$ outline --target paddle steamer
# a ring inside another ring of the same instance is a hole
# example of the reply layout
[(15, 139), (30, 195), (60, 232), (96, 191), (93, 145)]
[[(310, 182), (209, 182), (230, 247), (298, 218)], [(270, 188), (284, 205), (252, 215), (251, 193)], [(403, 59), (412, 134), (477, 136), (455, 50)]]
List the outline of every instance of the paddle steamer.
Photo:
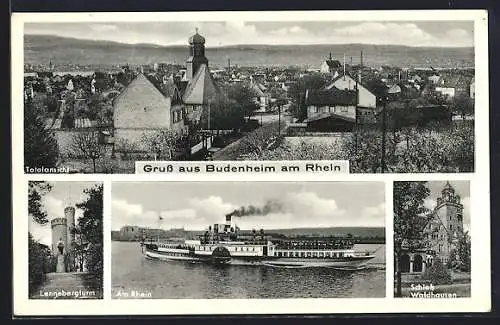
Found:
[(205, 233), (195, 240), (145, 241), (141, 242), (145, 258), (160, 260), (177, 260), (218, 264), (262, 265), (290, 267), (312, 267), (359, 268), (375, 257), (374, 252), (358, 252), (354, 250), (354, 244), (351, 240), (343, 239), (298, 240), (294, 239), (267, 239), (262, 229), (259, 233), (255, 231), (250, 235), (242, 235), (237, 225), (232, 222), (232, 214), (226, 214), (226, 224), (216, 224), (209, 226)]

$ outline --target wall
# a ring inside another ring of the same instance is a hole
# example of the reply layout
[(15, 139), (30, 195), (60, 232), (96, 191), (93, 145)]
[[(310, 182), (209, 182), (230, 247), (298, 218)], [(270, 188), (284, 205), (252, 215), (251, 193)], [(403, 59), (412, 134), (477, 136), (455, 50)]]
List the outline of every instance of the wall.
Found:
[[(370, 92), (367, 88), (365, 88), (362, 84), (358, 83), (357, 86), (359, 91), (358, 102), (358, 106), (370, 108), (376, 108), (376, 96)], [(334, 87), (340, 90), (344, 90), (346, 89), (351, 90), (355, 90), (356, 86), (356, 81), (352, 78), (348, 76), (340, 77), (333, 82), (333, 83), (326, 87), (328, 89)]]
[(452, 98), (455, 96), (455, 88), (440, 87), (436, 87), (435, 90), (435, 91), (440, 93), (445, 96), (448, 96)]
[(115, 99), (114, 106), (114, 124), (115, 128), (170, 128), (170, 98), (166, 98), (145, 76), (141, 74)]
[(51, 221), (52, 241), (52, 254), (57, 255), (58, 250), (57, 246), (60, 239), (61, 239), (65, 246), (65, 251), (67, 247), (67, 222), (65, 218), (56, 218)]
[(333, 105), (335, 106), (323, 106), (319, 107), (314, 105), (312, 105), (307, 108), (307, 118), (309, 119), (313, 118), (317, 116), (324, 115), (330, 113), (332, 113), (354, 119), (356, 118), (356, 111), (355, 106)]

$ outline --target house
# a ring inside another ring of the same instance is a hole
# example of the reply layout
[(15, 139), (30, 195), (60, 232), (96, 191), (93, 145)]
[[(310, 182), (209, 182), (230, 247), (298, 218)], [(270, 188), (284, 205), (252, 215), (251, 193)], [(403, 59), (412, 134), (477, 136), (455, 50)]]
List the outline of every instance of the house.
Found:
[(161, 89), (154, 84), (144, 74), (140, 73), (113, 101), (114, 111), (113, 122), (114, 120), (114, 134), (116, 143), (125, 142), (136, 146), (138, 150), (146, 150), (144, 143), (141, 141), (144, 134), (150, 134), (160, 130), (168, 129), (181, 134), (185, 128), (183, 120), (184, 118), (181, 105), (172, 105), (172, 100), (174, 96), (165, 96)]
[(255, 112), (266, 112), (270, 102), (270, 98), (268, 94), (266, 94), (267, 92), (267, 88), (261, 84), (259, 84), (254, 82), (250, 84), (251, 90), (254, 95), (254, 101), (258, 104), (260, 108)]
[(339, 90), (334, 88), (327, 90), (311, 91), (307, 90), (305, 98), (307, 109), (307, 119), (304, 121), (307, 125), (306, 130), (314, 132), (351, 132), (356, 124), (356, 92), (351, 90)]
[(336, 78), (329, 84), (324, 89), (329, 90), (335, 88), (339, 90), (348, 90), (353, 91), (357, 89), (358, 91), (358, 107), (370, 108), (371, 109), (376, 109), (377, 105), (377, 99), (375, 94), (371, 91), (359, 80), (354, 79), (353, 77), (348, 74), (346, 74)]
[(440, 93), (445, 96), (452, 98), (459, 94), (469, 93), (469, 91), (467, 83), (466, 78), (460, 75), (451, 74), (445, 75), (441, 77), (435, 86), (435, 91)]
[(463, 230), (463, 206), (460, 195), (457, 194), (448, 181), (441, 192), (441, 196), (437, 197), (436, 201), (436, 205), (432, 211), (428, 216), (422, 217), (422, 226), (423, 236), (426, 243), (419, 248), (409, 249), (408, 244), (403, 242), (403, 252), (400, 261), (400, 268), (403, 273), (423, 273), (427, 267), (431, 265), (434, 259), (438, 259), (444, 264), (449, 263), (450, 254), (454, 248), (457, 242), (457, 234)]
[(333, 60), (332, 58), (331, 51), (329, 57), (329, 58), (323, 62), (320, 68), (320, 72), (325, 74), (329, 74), (333, 76), (333, 78), (337, 78), (339, 76), (339, 72), (342, 68), (342, 64), (337, 60)]

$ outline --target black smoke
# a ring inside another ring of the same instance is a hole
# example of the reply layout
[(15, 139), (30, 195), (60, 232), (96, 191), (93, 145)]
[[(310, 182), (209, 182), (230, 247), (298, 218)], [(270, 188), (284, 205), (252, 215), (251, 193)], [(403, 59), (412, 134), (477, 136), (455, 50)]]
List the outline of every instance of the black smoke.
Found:
[(227, 214), (226, 216), (234, 216), (238, 217), (251, 216), (262, 215), (264, 216), (273, 213), (284, 212), (284, 204), (278, 201), (274, 200), (269, 200), (262, 206), (254, 206), (256, 205), (243, 206)]

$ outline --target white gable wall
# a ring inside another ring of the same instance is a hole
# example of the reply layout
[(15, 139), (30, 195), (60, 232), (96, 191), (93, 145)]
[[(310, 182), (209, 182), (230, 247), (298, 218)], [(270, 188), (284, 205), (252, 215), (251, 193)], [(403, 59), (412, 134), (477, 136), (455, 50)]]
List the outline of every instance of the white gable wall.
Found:
[[(376, 108), (376, 96), (372, 93), (369, 90), (359, 83), (358, 84), (359, 95), (358, 102), (358, 106), (362, 107), (371, 108)], [(346, 75), (338, 78), (332, 83), (325, 88), (327, 89), (331, 89), (334, 87), (340, 90), (346, 90), (344, 89), (352, 90), (356, 90), (356, 81), (350, 76)]]

